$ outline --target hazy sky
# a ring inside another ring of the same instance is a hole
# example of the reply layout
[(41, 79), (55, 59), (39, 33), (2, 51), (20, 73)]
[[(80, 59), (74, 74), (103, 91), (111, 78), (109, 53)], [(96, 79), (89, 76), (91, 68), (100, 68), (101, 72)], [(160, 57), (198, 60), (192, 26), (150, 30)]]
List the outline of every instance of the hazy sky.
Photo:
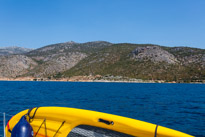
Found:
[(18, 46), (30, 48), (38, 48), (50, 44), (64, 42), (68, 41), (83, 42), (102, 40), (117, 43), (125, 42), (130, 43), (150, 43), (168, 46), (185, 46), (196, 47), (205, 49), (205, 0), (0, 0), (0, 47), (11, 46)]

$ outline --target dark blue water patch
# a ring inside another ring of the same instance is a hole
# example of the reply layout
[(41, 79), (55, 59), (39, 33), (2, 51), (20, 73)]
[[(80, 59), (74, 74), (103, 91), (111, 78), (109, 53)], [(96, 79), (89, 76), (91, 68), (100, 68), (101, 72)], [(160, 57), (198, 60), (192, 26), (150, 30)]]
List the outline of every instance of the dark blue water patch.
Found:
[[(1, 103), (0, 112), (5, 112), (8, 114), (15, 114), (25, 109), (38, 106), (54, 106), (69, 107), (85, 109), (109, 113), (137, 119), (157, 124), (174, 129), (199, 137), (205, 137), (205, 84), (148, 84), (126, 83), (100, 83), (66, 82), (0, 82), (0, 99)], [(1, 127), (0, 133), (2, 136), (3, 132)], [(0, 119), (0, 123), (2, 126), (2, 119)], [(9, 119), (10, 115), (6, 117)]]

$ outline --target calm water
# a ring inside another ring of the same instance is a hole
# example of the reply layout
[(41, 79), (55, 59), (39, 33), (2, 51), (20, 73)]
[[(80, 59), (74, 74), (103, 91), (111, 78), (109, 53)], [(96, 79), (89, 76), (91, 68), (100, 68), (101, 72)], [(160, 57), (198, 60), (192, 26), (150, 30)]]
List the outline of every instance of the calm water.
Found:
[[(58, 106), (78, 108), (92, 110), (114, 114), (120, 115), (157, 124), (181, 131), (199, 137), (205, 137), (205, 84), (147, 84), (125, 83), (84, 83), (76, 82), (72, 83), (68, 82), (0, 82), (0, 112), (5, 112), (11, 115), (28, 108), (39, 106)], [(4, 133), (1, 127), (0, 136)], [(0, 123), (2, 126), (2, 119), (0, 119)], [(8, 115), (6, 119), (10, 119)]]

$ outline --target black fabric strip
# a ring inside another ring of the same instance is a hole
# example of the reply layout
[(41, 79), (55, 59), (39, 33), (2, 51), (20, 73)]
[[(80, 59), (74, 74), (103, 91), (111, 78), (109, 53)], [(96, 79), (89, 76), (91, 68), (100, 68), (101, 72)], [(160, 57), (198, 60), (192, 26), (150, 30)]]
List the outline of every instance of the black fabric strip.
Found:
[(157, 125), (155, 130), (155, 134), (154, 137), (157, 137), (157, 133), (158, 125)]

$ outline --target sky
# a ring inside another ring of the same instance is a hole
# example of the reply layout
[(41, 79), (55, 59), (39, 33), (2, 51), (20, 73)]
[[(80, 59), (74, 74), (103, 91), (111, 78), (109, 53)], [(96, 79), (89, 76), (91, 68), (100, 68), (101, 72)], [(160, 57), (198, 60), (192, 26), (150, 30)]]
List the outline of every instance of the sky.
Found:
[(187, 46), (205, 49), (205, 0), (0, 0), (0, 47), (17, 46), (29, 48), (39, 48), (51, 44), (72, 41), (78, 42), (80, 43), (92, 41), (108, 41), (114, 43), (149, 43), (172, 47), (175, 46)]

